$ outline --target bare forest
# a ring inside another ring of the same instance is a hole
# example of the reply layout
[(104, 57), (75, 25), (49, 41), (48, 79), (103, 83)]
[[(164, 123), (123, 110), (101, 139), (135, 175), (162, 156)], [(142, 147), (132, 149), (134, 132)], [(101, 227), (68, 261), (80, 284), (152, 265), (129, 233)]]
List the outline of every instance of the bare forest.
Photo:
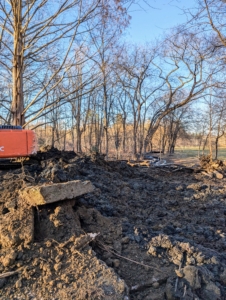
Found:
[[(48, 144), (59, 148), (81, 152), (98, 151), (107, 155), (123, 157), (126, 153), (133, 157), (152, 150), (172, 153), (177, 145), (178, 138), (196, 140), (194, 144), (202, 148), (209, 147), (213, 154), (217, 153), (217, 148), (225, 130), (225, 92), (224, 88), (225, 60), (225, 49), (223, 17), (225, 6), (223, 2), (197, 1), (197, 7), (190, 11), (185, 11), (188, 22), (168, 31), (161, 39), (150, 41), (147, 45), (128, 44), (125, 39), (125, 33), (130, 23), (129, 9), (138, 4), (133, 1), (103, 0), (47, 1), (24, 1), (1, 1), (0, 6), (0, 78), (1, 124), (21, 125), (25, 128), (34, 129), (38, 134), (40, 146)], [(212, 147), (207, 143), (207, 139), (211, 139)]]

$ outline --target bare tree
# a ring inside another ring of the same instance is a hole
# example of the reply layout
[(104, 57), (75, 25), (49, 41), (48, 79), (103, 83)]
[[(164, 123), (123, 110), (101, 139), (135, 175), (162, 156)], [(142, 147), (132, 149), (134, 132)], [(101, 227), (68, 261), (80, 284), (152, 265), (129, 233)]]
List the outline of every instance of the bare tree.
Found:
[(211, 41), (217, 48), (222, 46), (226, 48), (226, 26), (225, 22), (226, 4), (225, 0), (197, 0), (198, 5), (196, 11), (192, 10), (187, 11), (189, 18), (189, 25), (193, 24), (196, 28), (198, 35), (200, 32), (198, 28), (203, 30), (203, 28), (205, 32), (210, 32), (215, 33), (207, 38), (211, 39)]
[(95, 62), (97, 70), (98, 68), (101, 75), (100, 77), (102, 88), (99, 92), (101, 93), (103, 114), (103, 125), (105, 141), (105, 147), (106, 157), (108, 156), (109, 146), (109, 136), (110, 114), (111, 109), (114, 101), (113, 97), (115, 85), (112, 71), (116, 57), (120, 55), (118, 49), (118, 41), (123, 29), (129, 24), (129, 17), (127, 11), (127, 9), (133, 1), (129, 0), (123, 2), (115, 0), (109, 1), (107, 2), (102, 0), (101, 2), (98, 26), (96, 26), (95, 31), (90, 31), (90, 25), (92, 28), (92, 21), (88, 22), (89, 44), (90, 52), (86, 53), (87, 57)]
[(225, 115), (226, 109), (226, 103), (224, 93), (220, 94), (219, 96), (218, 91), (217, 89), (216, 91), (212, 90), (210, 96), (205, 98), (203, 103), (204, 109), (206, 116), (205, 118), (207, 127), (206, 138), (205, 142), (204, 143), (203, 147), (204, 149), (206, 145), (208, 142), (210, 159), (212, 160), (213, 159), (214, 147), (215, 145), (215, 159), (219, 158), (218, 157), (219, 142), (220, 138), (224, 136), (226, 128), (226, 119)]
[(166, 127), (166, 139), (165, 143), (166, 142), (168, 146), (168, 151), (170, 154), (174, 153), (177, 140), (180, 134), (181, 133), (185, 133), (187, 122), (189, 122), (190, 118), (190, 106), (186, 105), (182, 107), (177, 109), (178, 110), (173, 111), (167, 115), (164, 119), (166, 119), (165, 125)]
[[(59, 85), (64, 79), (66, 73), (73, 62), (68, 56), (73, 48), (75, 40), (81, 33), (80, 29), (82, 24), (86, 22), (89, 18), (95, 17), (95, 12), (101, 0), (64, 0), (60, 1), (46, 0), (34, 0), (28, 1), (16, 0), (0, 1), (0, 44), (1, 48), (0, 57), (1, 70), (0, 75), (6, 79), (11, 81), (12, 91), (12, 100), (11, 107), (8, 107), (11, 113), (11, 119), (13, 124), (26, 126), (31, 120), (40, 116), (44, 110), (48, 109), (54, 105), (55, 100), (51, 103), (48, 98), (49, 93)], [(29, 89), (29, 101), (25, 107), (24, 89)], [(29, 121), (25, 121), (25, 114), (27, 117), (32, 106), (35, 108)], [(67, 93), (60, 95), (59, 100), (65, 99)], [(44, 65), (48, 60), (48, 66)]]
[(139, 152), (141, 154), (143, 146), (144, 134), (144, 129), (146, 117), (147, 109), (150, 105), (151, 100), (156, 91), (161, 87), (161, 83), (156, 85), (155, 79), (155, 71), (153, 67), (153, 62), (155, 55), (155, 49), (148, 49), (130, 45), (130, 49), (127, 53), (124, 50), (124, 56), (118, 60), (116, 75), (125, 93), (125, 95), (130, 103), (131, 111), (133, 122), (133, 155), (135, 155)]
[(221, 67), (217, 65), (212, 65), (209, 67), (209, 60), (212, 56), (211, 48), (207, 45), (200, 38), (189, 32), (183, 32), (183, 34), (176, 31), (171, 36), (167, 37), (163, 46), (160, 58), (160, 61), (155, 64), (159, 71), (159, 78), (165, 82), (162, 89), (162, 94), (156, 99), (157, 105), (149, 126), (146, 138), (146, 145), (150, 142), (154, 134), (158, 128), (163, 118), (170, 113), (183, 106), (193, 101), (197, 100), (206, 93), (208, 93), (208, 87), (216, 83), (210, 79), (217, 74), (218, 70), (221, 70)]

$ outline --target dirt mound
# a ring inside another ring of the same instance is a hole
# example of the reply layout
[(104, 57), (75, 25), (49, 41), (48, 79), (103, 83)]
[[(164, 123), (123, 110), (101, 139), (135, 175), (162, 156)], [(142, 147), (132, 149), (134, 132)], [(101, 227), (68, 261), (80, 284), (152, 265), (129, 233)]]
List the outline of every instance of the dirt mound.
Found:
[(38, 151), (36, 155), (32, 156), (33, 159), (40, 161), (51, 159), (60, 159), (66, 161), (67, 161), (76, 157), (78, 155), (73, 151), (61, 151), (56, 148), (50, 146), (40, 147), (40, 151)]
[[(78, 155), (73, 152), (61, 152), (56, 149), (43, 149), (34, 159), (37, 163), (15, 170), (0, 170), (0, 299), (91, 299), (134, 299), (138, 300), (183, 299), (226, 299), (226, 234), (225, 230), (226, 206), (226, 196), (225, 179), (210, 178), (200, 174), (192, 174), (185, 169), (180, 172), (166, 172), (164, 168), (152, 168), (144, 169), (127, 165), (124, 161), (106, 162), (104, 157), (96, 153), (89, 156)], [(95, 187), (95, 191), (73, 199), (32, 208), (19, 197), (19, 189), (31, 186), (65, 182), (74, 180), (91, 181)]]

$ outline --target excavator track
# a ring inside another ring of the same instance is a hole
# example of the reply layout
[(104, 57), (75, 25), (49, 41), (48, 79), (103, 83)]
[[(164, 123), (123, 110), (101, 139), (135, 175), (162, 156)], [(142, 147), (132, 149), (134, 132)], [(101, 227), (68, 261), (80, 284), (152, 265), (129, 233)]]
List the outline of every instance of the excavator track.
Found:
[(28, 160), (22, 160), (14, 159), (16, 160), (8, 159), (0, 159), (0, 170), (7, 170), (21, 168), (26, 165), (38, 164), (38, 162), (37, 161), (26, 159)]

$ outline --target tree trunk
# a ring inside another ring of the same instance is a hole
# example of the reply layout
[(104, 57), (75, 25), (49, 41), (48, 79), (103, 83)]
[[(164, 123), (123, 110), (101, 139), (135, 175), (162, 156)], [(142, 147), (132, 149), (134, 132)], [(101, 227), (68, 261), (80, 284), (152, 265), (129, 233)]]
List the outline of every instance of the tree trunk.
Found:
[(52, 131), (52, 136), (51, 143), (52, 149), (54, 147), (54, 143), (55, 131), (55, 124), (53, 124)]
[(65, 124), (64, 140), (63, 147), (64, 152), (66, 149), (66, 141), (67, 129)]
[(104, 130), (105, 146), (106, 160), (108, 157), (109, 145), (108, 140), (109, 142), (108, 133), (108, 117), (109, 119), (108, 112), (108, 96), (107, 87), (107, 83), (106, 66), (104, 59), (104, 57), (102, 61), (103, 83), (103, 88), (104, 106), (104, 117), (103, 126)]
[(82, 153), (82, 148), (81, 144), (82, 138), (82, 132), (78, 127), (77, 130), (77, 151), (78, 153)]
[(14, 24), (15, 28), (14, 33), (14, 42), (13, 65), (13, 95), (11, 112), (12, 114), (12, 125), (18, 125), (22, 126), (25, 124), (25, 120), (23, 112), (24, 111), (23, 90), (23, 46), (22, 23), (22, 19), (21, 15), (22, 11), (22, 0), (17, 0), (14, 7)]
[(71, 129), (71, 133), (72, 145), (72, 149), (74, 152), (74, 124), (73, 111), (73, 107), (72, 109), (71, 112), (72, 110), (71, 121), (72, 124)]
[(89, 143), (89, 147), (90, 151), (94, 150), (92, 148), (92, 141), (93, 127), (93, 116), (92, 116), (90, 125), (89, 126), (89, 138), (88, 136)]
[(210, 161), (212, 162), (213, 155), (212, 146), (212, 133), (211, 135), (212, 127), (211, 129), (212, 125), (211, 123), (209, 131), (209, 140), (208, 138), (209, 144), (209, 149)]
[(148, 132), (145, 138), (144, 145), (144, 153), (148, 152), (147, 151), (148, 144), (150, 146), (149, 149), (151, 152), (152, 150), (152, 139), (154, 135), (158, 128), (159, 124), (157, 126), (153, 126), (152, 128), (151, 124), (148, 130)]
[(134, 158), (136, 158), (137, 150), (137, 135), (136, 124), (136, 120), (134, 117), (133, 132), (133, 154)]
[(126, 151), (126, 120), (127, 119), (123, 118), (123, 142), (122, 140), (123, 153), (127, 152)]
[(207, 144), (207, 140), (208, 140), (209, 135), (208, 133), (204, 142), (202, 151), (202, 155), (204, 155), (205, 148)]
[(102, 143), (103, 129), (103, 125), (102, 120), (101, 118), (100, 123), (99, 138), (99, 143), (98, 141), (99, 147), (99, 152), (102, 153)]
[(218, 149), (219, 137), (217, 137), (215, 141), (215, 159), (218, 159)]

